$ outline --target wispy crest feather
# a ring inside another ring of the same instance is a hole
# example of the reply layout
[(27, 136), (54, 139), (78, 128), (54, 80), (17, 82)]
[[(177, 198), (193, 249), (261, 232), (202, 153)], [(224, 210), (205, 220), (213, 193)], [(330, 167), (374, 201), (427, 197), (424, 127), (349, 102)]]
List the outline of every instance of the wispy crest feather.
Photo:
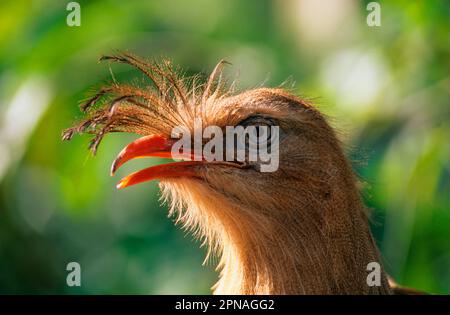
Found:
[(99, 89), (96, 93), (80, 105), (80, 108), (87, 116), (72, 127), (64, 130), (62, 136), (63, 140), (69, 140), (77, 133), (87, 133), (95, 135), (88, 146), (94, 155), (103, 137), (108, 133), (115, 132), (123, 132), (147, 135), (156, 133), (170, 135), (173, 126), (182, 126), (191, 127), (190, 124), (196, 116), (204, 120), (205, 105), (213, 103), (217, 99), (230, 94), (221, 78), (222, 67), (228, 62), (221, 60), (215, 67), (205, 85), (199, 76), (183, 77), (181, 71), (173, 67), (171, 62), (166, 59), (159, 62), (143, 60), (129, 53), (117, 54), (119, 55), (102, 56), (99, 61), (108, 61), (127, 64), (139, 70), (150, 80), (150, 84), (144, 88), (135, 85), (112, 83)]

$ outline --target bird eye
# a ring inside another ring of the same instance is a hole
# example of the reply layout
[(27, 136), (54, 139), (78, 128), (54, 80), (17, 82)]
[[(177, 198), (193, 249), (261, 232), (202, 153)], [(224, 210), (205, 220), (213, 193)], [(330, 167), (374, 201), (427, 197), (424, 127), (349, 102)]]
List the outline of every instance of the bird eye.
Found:
[(271, 126), (275, 125), (275, 120), (272, 118), (267, 116), (261, 115), (253, 115), (246, 118), (237, 124), (239, 126), (247, 127), (248, 126)]
[(272, 133), (271, 127), (276, 125), (275, 121), (273, 118), (261, 115), (253, 115), (241, 121), (238, 125), (246, 128), (246, 132), (242, 135), (241, 143), (245, 143), (245, 150), (248, 152), (257, 152), (257, 150), (262, 148), (266, 148), (266, 149), (271, 147)]
[(250, 150), (255, 150), (256, 153), (258, 149), (262, 147), (270, 147), (271, 141), (271, 131), (270, 126), (266, 125), (252, 125), (248, 130), (248, 132), (249, 136), (247, 140), (246, 145)]

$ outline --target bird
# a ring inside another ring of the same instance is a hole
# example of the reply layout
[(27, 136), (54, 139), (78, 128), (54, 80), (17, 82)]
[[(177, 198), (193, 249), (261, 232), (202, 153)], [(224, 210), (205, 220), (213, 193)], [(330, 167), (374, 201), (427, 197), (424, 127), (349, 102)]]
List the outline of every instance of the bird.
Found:
[[(338, 135), (327, 119), (311, 101), (300, 98), (281, 87), (271, 88), (263, 87), (237, 92), (234, 83), (229, 84), (222, 74), (227, 61), (221, 60), (208, 76), (195, 75), (188, 77), (169, 60), (147, 60), (127, 52), (102, 56), (99, 60), (126, 64), (138, 70), (147, 80), (144, 86), (113, 82), (102, 87), (79, 106), (86, 116), (71, 127), (63, 131), (62, 140), (70, 140), (77, 132), (94, 135), (88, 147), (95, 153), (105, 134), (116, 132), (134, 133), (141, 136), (124, 148), (113, 162), (111, 174), (128, 161), (136, 158), (153, 157), (172, 158), (171, 150), (176, 140), (173, 136), (173, 127), (180, 126), (193, 132), (194, 119), (200, 119), (203, 127), (216, 126), (223, 129), (227, 126), (279, 126), (278, 169), (272, 172), (260, 172), (262, 161), (211, 161), (190, 159), (153, 166), (124, 177), (116, 187), (121, 188), (158, 179), (163, 201), (168, 204), (169, 214), (177, 224), (194, 235), (207, 248), (206, 261), (213, 257), (217, 258), (218, 282), (211, 288), (214, 294), (399, 294), (415, 293), (404, 290), (390, 279), (382, 264), (380, 254), (369, 227), (369, 213), (362, 200), (358, 179), (353, 170)], [(368, 285), (368, 265), (374, 262), (380, 265), (378, 284)]]

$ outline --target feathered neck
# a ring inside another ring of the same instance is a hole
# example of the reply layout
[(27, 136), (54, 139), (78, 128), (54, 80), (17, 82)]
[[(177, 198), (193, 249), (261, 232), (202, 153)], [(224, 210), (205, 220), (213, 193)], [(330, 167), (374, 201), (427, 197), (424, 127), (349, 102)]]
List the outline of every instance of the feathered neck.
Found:
[[(323, 204), (321, 209), (278, 209), (285, 212), (283, 216), (267, 215), (267, 212), (239, 207), (200, 183), (181, 179), (162, 183), (163, 195), (171, 200), (171, 212), (182, 225), (204, 240), (204, 245), (208, 246), (208, 258), (211, 254), (221, 256), (217, 268), (220, 272), (220, 279), (213, 288), (215, 294), (390, 294), (390, 289), (383, 270), (380, 287), (368, 287), (366, 280), (368, 274), (367, 265), (371, 262), (379, 262), (378, 252), (369, 231), (368, 223), (358, 196), (348, 196), (349, 203), (342, 203), (347, 209), (328, 208), (329, 203)], [(340, 216), (340, 222), (328, 221)], [(310, 202), (312, 208), (318, 204)], [(314, 212), (322, 215), (313, 216)]]

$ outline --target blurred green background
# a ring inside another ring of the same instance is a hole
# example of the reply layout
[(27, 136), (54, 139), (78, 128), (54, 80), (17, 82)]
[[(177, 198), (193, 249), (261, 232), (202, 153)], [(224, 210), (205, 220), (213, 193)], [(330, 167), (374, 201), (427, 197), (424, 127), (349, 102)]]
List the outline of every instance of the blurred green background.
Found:
[[(449, 113), (449, 1), (381, 1), (381, 27), (369, 27), (366, 22), (368, 1), (255, 1), (222, 0), (182, 1), (81, 1), (81, 27), (69, 27), (66, 23), (68, 1), (37, 0), (33, 1), (2, 0), (0, 4), (0, 293), (117, 293), (134, 294), (181, 293), (208, 294), (217, 276), (212, 265), (201, 266), (205, 252), (193, 238), (173, 225), (167, 217), (167, 209), (159, 205), (157, 183), (147, 183), (119, 192), (114, 187), (120, 176), (155, 162), (147, 160), (128, 163), (114, 179), (109, 176), (110, 163), (121, 148), (135, 137), (121, 134), (107, 136), (95, 158), (87, 152), (88, 136), (76, 137), (70, 144), (60, 141), (61, 131), (82, 115), (76, 105), (95, 87), (112, 79), (108, 63), (96, 63), (101, 54), (128, 51), (146, 57), (168, 56), (189, 72), (208, 73), (219, 59), (224, 58), (232, 63), (225, 71), (232, 78), (237, 77), (240, 89), (262, 85), (277, 86), (284, 82), (299, 95), (312, 98), (340, 131), (362, 182), (364, 198), (373, 212), (372, 228), (383, 255), (387, 270), (399, 283), (435, 293), (450, 293), (450, 288)], [(71, 261), (80, 262), (82, 270), (82, 287), (66, 287), (66, 264)], [(143, 77), (126, 66), (112, 65), (114, 76), (121, 82)]]

